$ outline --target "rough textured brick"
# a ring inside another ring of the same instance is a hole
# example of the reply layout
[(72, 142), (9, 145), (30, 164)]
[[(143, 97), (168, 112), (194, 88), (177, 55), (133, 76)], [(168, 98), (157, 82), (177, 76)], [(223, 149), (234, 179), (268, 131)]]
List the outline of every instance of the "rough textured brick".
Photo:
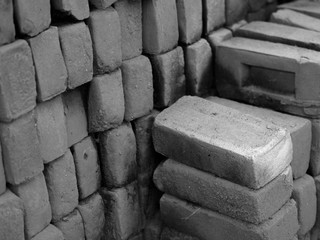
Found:
[(182, 47), (178, 47), (173, 50), (167, 53), (161, 55), (153, 56), (150, 59), (152, 64), (153, 72), (154, 98), (155, 107), (159, 108), (163, 108), (167, 107), (172, 104), (186, 93), (186, 81), (184, 73), (184, 57)]
[[(215, 29), (216, 29), (222, 26), (225, 22), (226, 21), (225, 8), (228, 1), (222, 0), (202, 0), (203, 6), (203, 12), (204, 30), (204, 34), (208, 34)], [(240, 0), (235, 0), (238, 1)]]
[(270, 219), (260, 225), (248, 224), (244, 222), (236, 220), (178, 199), (169, 195), (165, 194), (162, 198), (160, 203), (161, 207), (161, 212), (162, 218), (167, 225), (179, 231), (196, 236), (204, 240), (220, 239), (231, 240), (271, 240), (275, 239), (288, 240), (292, 240), (299, 227), (297, 219), (297, 211), (294, 200), (291, 200), (287, 203)]
[(304, 235), (308, 233), (314, 225), (316, 220), (317, 199), (316, 194), (316, 188), (314, 179), (310, 175), (306, 175), (294, 181), (293, 186), (293, 191), (292, 195), (293, 199), (297, 202), (298, 213), (298, 217), (300, 226), (298, 233), (300, 235)]
[(63, 102), (62, 101), (61, 94), (55, 98), (37, 105), (36, 112), (37, 131), (39, 138), (41, 155), (43, 160), (45, 164), (50, 162), (56, 159), (61, 156), (66, 152), (67, 148), (67, 135), (65, 119)]
[(316, 214), (317, 214), (316, 218), (316, 222), (312, 230), (311, 231), (311, 239), (314, 240), (318, 240), (318, 239), (320, 236), (320, 208), (318, 206), (320, 206), (320, 176), (318, 176), (314, 178), (314, 180), (316, 188), (317, 206), (317, 209)]
[(85, 239), (96, 240), (100, 240), (104, 233), (103, 230), (105, 223), (104, 207), (104, 203), (102, 197), (97, 193), (96, 193), (85, 200), (81, 202), (78, 208), (82, 217), (84, 226), (85, 234)]
[(6, 190), (6, 181), (4, 169), (3, 163), (2, 152), (1, 145), (0, 147), (0, 197)]
[(33, 38), (29, 38), (28, 41), (32, 51), (36, 74), (37, 88), (37, 99), (40, 101), (45, 101), (57, 95), (58, 95), (66, 90), (67, 75), (67, 71), (61, 50), (60, 45), (59, 39), (58, 28), (53, 26), (52, 27)]
[(46, 228), (31, 239), (32, 240), (63, 240), (65, 239), (61, 231), (54, 226), (50, 224)]
[(89, 17), (89, 7), (88, 0), (56, 0), (51, 2), (52, 4), (52, 8), (63, 13), (64, 15), (71, 16), (75, 19), (77, 20), (81, 20), (85, 19)]
[(160, 215), (158, 212), (153, 218), (149, 220), (144, 229), (144, 236), (145, 240), (160, 240), (161, 233), (163, 230), (163, 225), (160, 216)]
[(186, 96), (179, 100), (177, 103), (163, 111), (156, 117), (153, 130), (153, 140), (156, 151), (166, 156), (188, 165), (217, 175), (228, 180), (250, 188), (259, 189), (276, 177), (289, 165), (292, 159), (292, 144), (290, 135), (286, 130), (266, 121), (242, 113), (234, 109), (213, 103), (197, 97)]
[(114, 128), (120, 125), (124, 118), (125, 104), (121, 72), (122, 71), (118, 70), (112, 73), (100, 76), (96, 76), (90, 84), (90, 87), (88, 101), (88, 112), (89, 132), (99, 132)]
[(59, 36), (61, 44), (62, 51), (66, 65), (68, 74), (68, 78), (67, 85), (70, 90), (92, 80), (93, 72), (93, 55), (92, 42), (88, 28), (82, 21), (78, 23), (65, 25), (59, 27)]
[(238, 29), (247, 24), (249, 23), (247, 21), (243, 19), (244, 20), (241, 20), (237, 22), (232, 24), (233, 25), (226, 26), (227, 30), (228, 29), (233, 33)]
[(24, 231), (26, 235), (26, 240), (31, 238), (40, 232), (46, 227), (48, 226), (51, 220), (51, 210), (47, 188), (45, 180), (42, 173), (36, 177), (29, 181), (20, 185), (15, 186), (11, 186), (11, 190), (23, 201), (24, 209)]
[(130, 121), (143, 116), (150, 113), (153, 108), (153, 84), (152, 69), (151, 64), (148, 58), (144, 56), (140, 56), (133, 59), (124, 61), (121, 68), (122, 74), (124, 92), (125, 104), (125, 114), (124, 116), (125, 120)]
[(268, 19), (267, 20), (267, 15), (266, 8), (263, 8), (258, 11), (256, 12), (249, 12), (246, 17), (246, 19), (248, 22), (259, 21), (267, 21)]
[(106, 238), (107, 239), (124, 240), (133, 234), (139, 232), (141, 227), (140, 218), (140, 212), (138, 194), (138, 187), (136, 181), (122, 188), (113, 189), (109, 191), (105, 188), (101, 189), (101, 193), (104, 201), (105, 207), (106, 224), (104, 230)]
[(43, 163), (41, 157), (39, 143), (35, 124), (35, 117), (33, 111), (16, 120), (11, 123), (5, 123), (0, 124), (0, 134), (2, 146), (2, 153), (3, 161), (5, 172), (7, 182), (11, 184), (19, 184), (39, 174), (43, 169)]
[(296, 0), (298, 1), (293, 1), (288, 3), (279, 5), (278, 8), (283, 9), (288, 9), (308, 15), (316, 18), (320, 18), (320, 5), (318, 0), (311, 0), (313, 1), (305, 0)]
[(231, 25), (245, 18), (248, 12), (249, 4), (248, 0), (224, 0), (226, 1), (225, 5), (226, 3), (226, 23), (227, 25)]
[(137, 167), (136, 162), (136, 143), (134, 133), (130, 123), (123, 123), (120, 127), (104, 132), (100, 134), (100, 143), (101, 159), (100, 157), (101, 164), (104, 183), (108, 188), (120, 187), (130, 182), (136, 178), (136, 171)]
[(0, 47), (0, 67), (1, 65), (0, 74), (0, 121), (9, 122), (32, 110), (36, 104), (36, 84), (32, 56), (30, 49), (26, 41), (22, 40), (18, 40), (10, 44), (6, 45)]
[(0, 7), (1, 22), (0, 25), (1, 30), (0, 35), (0, 46), (4, 44), (7, 44), (14, 41), (15, 37), (15, 29), (13, 11), (13, 5), (12, 0), (8, 0), (6, 1), (2, 1)]
[(85, 238), (84, 227), (82, 218), (78, 210), (74, 210), (74, 211), (69, 214), (70, 215), (65, 216), (59, 221), (54, 223), (54, 224), (63, 234), (66, 240), (85, 240)]
[(231, 30), (230, 30), (226, 28), (220, 28), (220, 29), (213, 32), (209, 35), (208, 34), (207, 40), (209, 43), (212, 49), (213, 54), (213, 58), (215, 59), (216, 49), (219, 44), (224, 41), (228, 39), (232, 38), (232, 34)]
[(24, 240), (24, 213), (23, 204), (21, 200), (8, 189), (5, 193), (0, 196), (0, 236), (1, 240)]
[(267, 4), (267, 0), (249, 0), (248, 2), (249, 6), (249, 10), (253, 12), (259, 11), (262, 8)]
[(142, 0), (119, 0), (115, 2), (114, 7), (117, 12), (119, 16), (121, 27), (121, 37), (122, 59), (125, 60), (133, 58), (141, 55), (142, 51)]
[(17, 27), (20, 33), (26, 35), (30, 36), (34, 36), (38, 34), (47, 28), (48, 28), (51, 22), (50, 5), (50, 0), (32, 0), (28, 1), (22, 0), (13, 0), (14, 4), (14, 8), (15, 16)]
[(175, 0), (160, 1), (154, 0), (144, 0), (143, 3), (143, 49), (146, 53), (151, 54), (158, 54), (170, 51), (178, 44), (179, 34), (178, 22), (176, 2)]
[(199, 240), (199, 238), (188, 235), (185, 234), (177, 231), (172, 228), (165, 227), (162, 232), (161, 235), (161, 240)]
[(309, 170), (311, 175), (313, 176), (317, 176), (320, 175), (320, 150), (319, 152), (320, 146), (320, 120), (316, 119), (313, 119), (312, 122), (312, 141), (310, 159), (310, 166)]
[(178, 20), (179, 34), (179, 41), (184, 44), (191, 44), (199, 40), (200, 40), (202, 33), (203, 28), (202, 11), (202, 0), (178, 0), (176, 1), (177, 7)]
[(205, 39), (201, 39), (201, 40), (185, 48), (185, 63), (187, 88), (187, 92), (192, 95), (202, 96), (208, 93), (210, 89), (214, 86), (213, 57), (211, 49), (209, 43)]
[(87, 137), (80, 142), (74, 145), (71, 149), (74, 157), (75, 166), (80, 199), (84, 199), (98, 190), (100, 186), (101, 178), (100, 168), (99, 164), (98, 153), (94, 142), (91, 137)]
[(53, 222), (60, 220), (64, 216), (68, 214), (73, 211), (78, 204), (78, 192), (74, 161), (71, 152), (68, 150), (65, 155), (50, 163), (46, 165), (45, 170), (45, 176), (51, 205)]
[(90, 17), (88, 21), (88, 25), (90, 30), (93, 44), (94, 63), (94, 74), (101, 74), (113, 71), (121, 65), (122, 56), (121, 47), (121, 26), (119, 16), (115, 10), (111, 7), (103, 11), (99, 10), (93, 11), (90, 13)]

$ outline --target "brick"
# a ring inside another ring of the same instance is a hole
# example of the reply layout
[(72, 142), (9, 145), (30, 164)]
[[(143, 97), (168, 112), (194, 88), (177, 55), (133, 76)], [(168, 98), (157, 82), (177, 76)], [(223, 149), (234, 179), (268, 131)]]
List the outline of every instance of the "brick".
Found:
[(316, 189), (317, 205), (316, 215), (316, 222), (311, 231), (311, 239), (314, 240), (318, 240), (318, 239), (320, 236), (320, 208), (317, 206), (320, 206), (320, 176), (318, 176), (314, 178), (315, 185)]
[(24, 231), (27, 240), (31, 238), (40, 232), (49, 225), (52, 216), (48, 193), (46, 183), (42, 173), (37, 176), (29, 181), (19, 185), (15, 186), (11, 186), (11, 190), (23, 201), (24, 209)]
[(160, 240), (161, 233), (163, 230), (163, 225), (160, 217), (160, 213), (158, 214), (156, 214), (153, 218), (149, 220), (144, 229), (144, 236), (145, 240)]
[(101, 178), (100, 168), (99, 163), (98, 154), (95, 143), (91, 137), (87, 137), (80, 142), (76, 144), (71, 148), (73, 155), (75, 164), (76, 172), (79, 194), (80, 199), (84, 199), (98, 190), (100, 186)]
[[(281, 173), (290, 163), (292, 159), (292, 144), (290, 135), (284, 129), (262, 120), (249, 115), (245, 115), (234, 109), (216, 104), (197, 97), (186, 96), (179, 100), (177, 103), (163, 111), (156, 117), (153, 130), (153, 140), (156, 151), (168, 157), (185, 164), (198, 169), (215, 174), (232, 182), (255, 189), (261, 188)], [(246, 134), (250, 131), (250, 135)]]
[(65, 154), (65, 155), (50, 163), (46, 165), (44, 174), (46, 179), (52, 212), (52, 216), (53, 222), (59, 221), (62, 217), (68, 214), (73, 211), (78, 204), (78, 193), (77, 182), (73, 157), (69, 149)]
[(178, 0), (176, 1), (177, 7), (178, 20), (179, 34), (179, 41), (184, 44), (191, 44), (199, 40), (200, 40), (202, 33), (203, 29), (202, 10), (202, 0)]
[(15, 38), (15, 29), (13, 11), (13, 5), (12, 0), (8, 0), (10, 1), (3, 1), (0, 6), (1, 21), (0, 26), (1, 30), (0, 37), (0, 46), (6, 44), (13, 42)]
[(0, 146), (0, 197), (4, 192), (5, 194), (6, 188), (6, 181), (4, 169), (3, 162), (2, 151), (1, 144)]
[(24, 240), (24, 213), (23, 204), (21, 200), (8, 189), (5, 193), (0, 196), (0, 238), (3, 240)]
[[(227, 98), (231, 98), (257, 105), (271, 108), (296, 115), (312, 117), (318, 116), (319, 95), (320, 88), (316, 77), (320, 70), (319, 65), (320, 59), (317, 52), (310, 50), (287, 45), (262, 41), (235, 37), (220, 44), (217, 51), (216, 80), (218, 90), (221, 96)], [(257, 74), (260, 78), (256, 78)]]
[(108, 224), (105, 220), (104, 211), (104, 203), (102, 197), (97, 193), (96, 193), (80, 203), (78, 207), (78, 211), (79, 210), (82, 217), (85, 231), (85, 239), (100, 240), (103, 234), (103, 230), (105, 223)]
[(226, 7), (225, 5), (226, 11), (225, 10), (226, 18), (226, 25), (230, 26), (231, 25), (245, 18), (248, 12), (249, 8), (249, 0), (240, 0), (242, 1), (236, 0), (225, 0), (226, 2), (225, 1)]
[(174, 0), (161, 1), (153, 0), (143, 1), (143, 49), (145, 53), (152, 54), (159, 54), (167, 52), (171, 50), (177, 46), (179, 37), (179, 33), (177, 11), (176, 1)]
[(186, 234), (191, 234), (203, 240), (221, 239), (230, 240), (262, 240), (272, 239), (291, 240), (296, 233), (299, 227), (297, 219), (297, 211), (294, 200), (291, 200), (287, 203), (270, 219), (260, 225), (248, 224), (244, 222), (236, 220), (181, 200), (166, 194), (162, 198), (160, 204), (162, 218), (167, 226), (173, 228)]
[(185, 65), (187, 88), (187, 92), (192, 95), (202, 96), (208, 93), (209, 91), (214, 85), (213, 61), (213, 57), (211, 49), (209, 43), (205, 39), (201, 39), (201, 40), (193, 44), (186, 47), (185, 50)]
[(162, 231), (160, 240), (199, 240), (199, 238), (188, 235), (177, 231), (172, 228), (166, 227)]
[[(27, 39), (31, 48), (35, 67), (36, 74), (37, 88), (37, 97), (38, 101), (45, 101), (50, 99), (58, 95), (66, 90), (67, 75), (67, 71), (61, 50), (60, 45), (59, 39), (58, 28), (53, 26), (47, 30), (43, 32), (35, 37)], [(48, 66), (52, 66), (49, 69)]]
[(0, 78), (0, 121), (5, 122), (9, 122), (32, 110), (36, 104), (36, 84), (32, 56), (30, 49), (26, 41), (22, 40), (18, 40), (10, 44), (6, 45), (0, 47), (0, 61), (1, 71)]
[(247, 24), (249, 23), (247, 21), (243, 19), (244, 20), (241, 20), (237, 22), (232, 24), (233, 25), (227, 26), (225, 27), (228, 29), (233, 33), (238, 29)]
[(95, 8), (100, 9), (105, 9), (109, 7), (118, 0), (89, 0), (90, 4), (92, 4)]
[(65, 25), (59, 27), (59, 35), (62, 51), (64, 58), (68, 74), (68, 78), (67, 85), (69, 89), (73, 89), (79, 86), (92, 80), (93, 72), (93, 53), (92, 44), (93, 40), (91, 40), (90, 33), (88, 28), (83, 21), (78, 23)]
[(60, 12), (64, 15), (69, 16), (73, 16), (71, 17), (77, 20), (81, 20), (85, 19), (89, 17), (89, 7), (88, 0), (56, 0), (52, 2), (52, 8)]
[(265, 6), (266, 12), (266, 18), (268, 22), (270, 20), (270, 16), (273, 15), (271, 14), (277, 11), (277, 7), (278, 5), (276, 1), (268, 3), (267, 2), (266, 8)]
[(106, 223), (104, 231), (105, 233), (106, 239), (125, 240), (130, 236), (134, 234), (139, 232), (141, 227), (140, 218), (141, 220), (138, 193), (138, 189), (137, 182), (135, 181), (125, 187), (111, 190), (110, 191), (105, 188), (101, 188), (101, 194), (103, 198), (105, 207), (105, 211)]
[(246, 19), (249, 23), (255, 21), (267, 21), (268, 19), (267, 20), (267, 15), (266, 8), (262, 8), (258, 11), (254, 12), (249, 12), (246, 17)]
[(85, 238), (84, 227), (82, 218), (78, 210), (74, 210), (74, 211), (69, 214), (70, 215), (65, 216), (59, 221), (54, 223), (54, 224), (63, 234), (65, 238), (65, 239), (72, 240), (85, 240)]
[(136, 161), (136, 143), (134, 133), (130, 123), (123, 123), (120, 127), (104, 132), (100, 134), (100, 147), (101, 157), (100, 159), (102, 170), (104, 185), (109, 188), (120, 187), (132, 181), (136, 178), (136, 172), (137, 168)]
[(36, 116), (37, 130), (39, 138), (41, 155), (43, 160), (45, 164), (50, 162), (56, 159), (61, 156), (66, 152), (67, 148), (67, 135), (65, 117), (64, 112), (64, 108), (62, 100), (61, 95), (60, 95), (48, 101), (47, 101), (37, 105), (36, 112)]
[(320, 150), (319, 152), (320, 146), (320, 121), (317, 119), (313, 119), (312, 122), (312, 142), (311, 146), (310, 163), (309, 171), (312, 176), (316, 176), (320, 175)]
[(50, 0), (34, 0), (26, 2), (25, 0), (13, 0), (14, 4), (14, 10), (17, 28), (21, 34), (30, 36), (34, 36), (38, 34), (49, 27), (51, 22), (50, 5)]
[(298, 240), (310, 240), (311, 236), (309, 231), (307, 234), (303, 235), (298, 235), (297, 239), (298, 237)]
[(155, 107), (160, 108), (164, 108), (169, 106), (181, 97), (185, 95), (186, 91), (186, 79), (184, 73), (184, 67), (185, 67), (183, 51), (181, 47), (178, 47), (173, 50), (167, 53), (160, 55), (150, 57), (152, 65), (153, 73), (154, 97), (154, 103)]
[(43, 163), (41, 157), (39, 143), (35, 124), (35, 116), (33, 111), (16, 120), (11, 123), (4, 123), (0, 124), (0, 134), (2, 146), (2, 155), (6, 179), (8, 183), (17, 185), (27, 180), (32, 178), (42, 172), (43, 168)]
[(46, 228), (31, 239), (32, 240), (63, 240), (65, 239), (61, 231), (54, 226), (50, 224)]
[(117, 12), (119, 16), (121, 27), (121, 39), (122, 59), (125, 60), (133, 58), (141, 55), (142, 51), (142, 0), (119, 0), (115, 2), (114, 7)]
[(95, 74), (102, 74), (108, 72), (112, 72), (121, 65), (122, 58), (121, 45), (121, 26), (119, 16), (115, 10), (111, 7), (105, 10), (101, 11), (101, 10), (92, 11), (88, 20), (88, 24), (91, 34), (93, 45), (93, 50), (94, 62), (93, 60)]
[(121, 68), (123, 84), (125, 103), (125, 114), (124, 116), (125, 120), (130, 121), (148, 114), (152, 111), (153, 107), (153, 82), (152, 69), (151, 64), (148, 58), (144, 56), (140, 56), (133, 59), (124, 61)]
[(249, 0), (248, 2), (249, 6), (249, 10), (252, 12), (254, 12), (258, 11), (262, 8), (267, 4), (267, 0)]
[(293, 199), (297, 202), (298, 216), (300, 227), (299, 232), (298, 230), (298, 235), (305, 235), (311, 230), (315, 223), (316, 219), (317, 200), (316, 195), (316, 188), (314, 179), (310, 175), (306, 175), (298, 179), (293, 182), (293, 191), (292, 195)]
[(320, 5), (318, 1), (300, 0), (296, 1), (294, 1), (289, 3), (278, 5), (278, 8), (281, 9), (288, 9), (305, 14), (316, 18), (320, 18)]
[(217, 46), (222, 42), (228, 39), (232, 38), (233, 35), (232, 34), (231, 30), (230, 30), (226, 28), (221, 28), (218, 30), (214, 31), (210, 34), (208, 35), (207, 40), (209, 43), (211, 47), (213, 54), (213, 58), (215, 58), (216, 50)]
[(293, 158), (291, 164), (294, 179), (300, 178), (305, 175), (308, 169), (309, 165), (312, 134), (311, 131), (311, 123), (309, 120), (302, 118), (285, 114), (262, 108), (255, 107), (250, 105), (243, 104), (225, 99), (214, 97), (209, 97), (207, 99), (218, 104), (228, 107), (230, 107), (242, 112), (242, 113), (252, 115), (258, 118), (263, 119), (272, 123), (280, 127), (287, 129), (291, 136), (293, 148)]
[(228, 2), (227, 0), (202, 0), (203, 6), (203, 14), (204, 34), (209, 34), (209, 33), (225, 24), (227, 15), (225, 15), (226, 11), (226, 7)]
[(100, 132), (114, 128), (120, 125), (124, 118), (125, 108), (125, 104), (123, 88), (121, 71), (119, 70), (112, 73), (94, 77), (93, 81), (91, 82), (90, 87), (88, 101), (88, 114), (89, 132)]

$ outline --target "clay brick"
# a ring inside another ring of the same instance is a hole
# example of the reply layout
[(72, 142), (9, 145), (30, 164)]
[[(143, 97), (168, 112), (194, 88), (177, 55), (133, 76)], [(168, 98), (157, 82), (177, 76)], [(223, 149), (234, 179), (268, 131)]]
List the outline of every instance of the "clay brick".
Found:
[(59, 221), (54, 223), (54, 224), (63, 234), (66, 240), (85, 240), (85, 238), (84, 227), (82, 218), (78, 210), (74, 210), (74, 211), (69, 214), (70, 215), (65, 216)]
[(69, 89), (73, 89), (79, 86), (92, 80), (93, 72), (93, 55), (92, 42), (89, 30), (83, 21), (78, 23), (65, 25), (59, 27), (59, 35), (62, 51), (67, 69), (68, 74), (68, 78), (67, 85)]
[(209, 43), (212, 49), (213, 54), (213, 58), (215, 59), (216, 51), (217, 46), (222, 42), (228, 39), (232, 38), (233, 35), (232, 34), (231, 30), (230, 30), (226, 28), (220, 28), (220, 29), (213, 32), (209, 35), (208, 34), (207, 40)]
[(28, 41), (32, 51), (36, 74), (37, 88), (37, 97), (38, 101), (45, 101), (50, 99), (66, 90), (67, 71), (60, 47), (59, 36), (57, 27), (52, 26), (52, 27), (33, 38), (29, 38)]
[(242, 113), (234, 109), (216, 104), (197, 97), (186, 96), (180, 99), (177, 103), (163, 111), (156, 117), (153, 130), (153, 140), (156, 151), (170, 158), (201, 170), (215, 174), (232, 182), (255, 189), (261, 188), (281, 173), (290, 163), (292, 159), (292, 144), (290, 134), (285, 130), (263, 120)]
[(202, 96), (208, 93), (211, 88), (216, 84), (214, 84), (213, 61), (213, 57), (211, 49), (209, 43), (205, 39), (201, 39), (201, 40), (185, 48), (185, 66), (186, 72), (187, 92), (192, 95)]
[(27, 239), (31, 238), (40, 232), (49, 225), (52, 216), (48, 193), (46, 183), (42, 173), (37, 176), (29, 181), (17, 186), (11, 186), (11, 190), (23, 201), (24, 209), (24, 231)]
[(183, 51), (181, 47), (178, 47), (173, 50), (167, 53), (160, 55), (150, 57), (152, 65), (153, 73), (154, 97), (154, 103), (155, 107), (160, 108), (164, 108), (169, 106), (181, 97), (185, 95), (186, 91), (186, 79), (184, 73), (184, 67), (185, 67)]
[(160, 215), (158, 212), (153, 218), (149, 220), (144, 229), (144, 236), (145, 240), (160, 240), (161, 233), (163, 230), (163, 225), (160, 216)]
[(62, 12), (63, 15), (70, 16), (77, 20), (81, 20), (85, 19), (89, 17), (89, 7), (88, 0), (54, 0), (56, 1), (52, 1), (52, 8), (60, 12)]
[(89, 0), (90, 4), (92, 4), (95, 8), (100, 9), (105, 9), (109, 7), (118, 0)]
[(103, 74), (107, 72), (112, 72), (121, 65), (122, 58), (121, 45), (121, 26), (119, 16), (115, 10), (111, 7), (105, 10), (101, 11), (101, 10), (92, 11), (88, 20), (88, 24), (91, 34), (93, 45), (93, 50), (94, 62), (93, 60), (95, 74)]
[(106, 223), (104, 231), (105, 233), (106, 239), (124, 240), (135, 233), (139, 233), (141, 226), (141, 220), (140, 212), (138, 194), (138, 187), (136, 181), (122, 188), (114, 189), (109, 191), (105, 188), (101, 188), (101, 194), (103, 198), (105, 207), (105, 213)]
[(6, 179), (8, 183), (17, 185), (27, 180), (32, 178), (42, 172), (43, 168), (43, 163), (41, 157), (39, 143), (35, 124), (35, 116), (33, 111), (16, 120), (11, 123), (4, 123), (0, 124), (0, 134), (2, 146), (2, 154), (4, 167), (5, 171)]
[(270, 219), (260, 225), (248, 224), (203, 208), (181, 200), (169, 195), (165, 194), (162, 198), (160, 203), (161, 207), (161, 212), (162, 218), (166, 225), (187, 234), (191, 234), (204, 240), (220, 239), (237, 240), (267, 240), (272, 239), (291, 240), (296, 233), (299, 227), (295, 203), (292, 199), (287, 203)]
[(54, 226), (50, 224), (50, 225), (46, 227), (46, 228), (31, 239), (32, 240), (63, 240), (65, 239), (61, 231)]
[(24, 240), (24, 213), (23, 204), (21, 200), (8, 189), (5, 193), (0, 196), (0, 236), (1, 240)]
[(85, 234), (85, 239), (100, 240), (103, 234), (104, 234), (103, 230), (105, 223), (108, 224), (105, 220), (104, 209), (104, 203), (102, 197), (97, 193), (96, 193), (80, 203), (78, 207), (78, 209), (82, 217), (84, 226)]
[(178, 20), (179, 34), (179, 41), (184, 44), (191, 44), (199, 40), (200, 40), (202, 33), (203, 29), (202, 10), (202, 0), (178, 0), (176, 1), (177, 7)]
[(74, 145), (71, 150), (73, 154), (75, 164), (76, 172), (79, 194), (80, 199), (84, 199), (98, 190), (100, 186), (101, 178), (100, 168), (99, 164), (98, 153), (94, 142), (91, 137), (87, 137), (80, 142)]
[(291, 136), (293, 148), (293, 158), (291, 164), (294, 179), (300, 178), (305, 175), (307, 171), (309, 166), (312, 134), (311, 131), (311, 122), (306, 119), (285, 114), (262, 108), (255, 107), (250, 105), (243, 104), (225, 99), (222, 98), (212, 97), (207, 98), (207, 99), (218, 104), (233, 108), (245, 114), (252, 115), (256, 117), (270, 122), (280, 127), (287, 129)]
[(278, 8), (281, 9), (288, 9), (305, 14), (316, 18), (320, 18), (320, 5), (318, 0), (311, 0), (313, 1), (305, 0), (296, 0), (298, 1), (293, 1), (288, 3), (279, 5)]
[(50, 5), (50, 0), (33, 0), (29, 1), (21, 0), (13, 0), (14, 4), (14, 10), (17, 28), (21, 34), (27, 35), (32, 37), (38, 34), (49, 27), (51, 22)]
[(266, 18), (268, 22), (270, 20), (270, 16), (273, 15), (271, 14), (277, 11), (277, 7), (278, 5), (276, 1), (268, 3), (267, 2), (266, 8), (265, 6), (266, 12)]
[(90, 83), (90, 87), (88, 101), (88, 112), (89, 132), (99, 132), (114, 128), (120, 125), (124, 119), (125, 105), (124, 95), (123, 88), (121, 71), (118, 70), (112, 73), (94, 77), (93, 81)]
[(177, 46), (179, 37), (179, 33), (177, 11), (176, 1), (174, 0), (161, 1), (153, 0), (149, 0), (147, 1), (143, 1), (143, 49), (145, 53), (152, 54), (159, 54), (170, 51)]
[(177, 231), (172, 228), (165, 227), (162, 232), (161, 235), (161, 240), (200, 240), (199, 238), (188, 235)]
[(2, 152), (1, 145), (0, 146), (0, 197), (4, 192), (5, 194), (6, 188), (6, 181), (4, 169), (2, 156)]
[(228, 29), (233, 33), (238, 29), (242, 27), (247, 24), (249, 23), (245, 20), (241, 20), (237, 22), (232, 24), (233, 25), (227, 26), (225, 27)]
[(125, 60), (133, 58), (141, 55), (142, 51), (142, 0), (119, 0), (115, 2), (114, 7), (117, 12), (119, 16), (121, 27), (121, 37), (122, 59)]
[(45, 164), (50, 162), (56, 159), (61, 156), (66, 152), (67, 148), (67, 135), (65, 117), (64, 112), (64, 108), (62, 100), (61, 95), (60, 95), (50, 100), (37, 105), (36, 112), (36, 116), (37, 130), (39, 138), (41, 155), (43, 160)]
[[(225, 13), (227, 4), (229, 2), (226, 0), (202, 0), (203, 6), (203, 12), (204, 34), (208, 34), (214, 30), (222, 26), (225, 22), (227, 17)], [(238, 1), (240, 0), (235, 0)]]
[(152, 69), (151, 64), (148, 58), (144, 56), (140, 56), (133, 59), (124, 61), (121, 68), (123, 84), (125, 103), (125, 114), (124, 116), (125, 120), (130, 121), (148, 114), (152, 111), (153, 107), (153, 82)]
[(136, 164), (136, 143), (134, 133), (130, 123), (123, 123), (120, 127), (104, 132), (100, 134), (100, 146), (101, 158), (100, 158), (104, 183), (108, 188), (120, 187), (132, 181), (136, 178), (137, 165)]
[(36, 104), (36, 84), (32, 56), (30, 49), (26, 41), (22, 40), (18, 40), (10, 44), (6, 45), (0, 47), (0, 67), (1, 65), (0, 73), (0, 121), (9, 122), (32, 110)]
[(320, 176), (318, 176), (314, 178), (315, 185), (316, 189), (317, 205), (316, 215), (316, 222), (311, 231), (311, 239), (314, 240), (318, 240), (318, 239), (320, 236), (320, 208), (317, 206), (320, 206)]
[(312, 142), (311, 146), (310, 163), (309, 171), (312, 176), (316, 176), (320, 175), (320, 150), (319, 152), (320, 146), (320, 120), (316, 119), (313, 119), (312, 122)]
[(260, 10), (262, 8), (267, 4), (267, 0), (249, 0), (248, 2), (249, 6), (249, 10), (252, 12), (256, 12)]
[(226, 4), (225, 8), (226, 8), (225, 12), (226, 16), (226, 25), (230, 26), (231, 25), (245, 18), (248, 12), (249, 6), (249, 0), (225, 0), (225, 4)]
[(246, 19), (249, 23), (255, 21), (267, 21), (268, 19), (267, 20), (267, 15), (266, 8), (262, 8), (258, 11), (254, 12), (249, 12), (246, 17)]
[(13, 11), (13, 5), (12, 0), (8, 0), (6, 1), (2, 1), (0, 7), (0, 11), (1, 19), (0, 26), (1, 30), (0, 35), (0, 46), (4, 44), (7, 44), (14, 41), (15, 37), (15, 29)]
[(50, 163), (46, 165), (44, 174), (46, 179), (52, 212), (52, 216), (53, 222), (59, 221), (62, 217), (68, 214), (73, 211), (78, 204), (78, 192), (74, 161), (71, 152), (68, 150), (65, 155)]
[(320, 72), (320, 58), (317, 52), (310, 50), (287, 45), (262, 41), (235, 37), (222, 43), (218, 46), (216, 63), (216, 77), (217, 89), (222, 97), (236, 99), (256, 105), (267, 107), (302, 116), (315, 117), (319, 116), (320, 93), (320, 88), (317, 76)]
[(298, 214), (298, 218), (300, 226), (298, 233), (298, 235), (305, 235), (311, 230), (315, 223), (316, 219), (317, 200), (316, 193), (316, 188), (314, 179), (310, 175), (306, 175), (298, 179), (293, 182), (293, 191), (292, 195), (293, 199), (297, 202)]

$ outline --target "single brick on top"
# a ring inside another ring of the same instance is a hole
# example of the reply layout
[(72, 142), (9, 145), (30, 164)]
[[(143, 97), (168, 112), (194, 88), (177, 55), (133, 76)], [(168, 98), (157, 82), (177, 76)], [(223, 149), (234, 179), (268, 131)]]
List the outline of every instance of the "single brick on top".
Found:
[(0, 46), (4, 44), (7, 44), (14, 41), (15, 37), (15, 32), (14, 18), (13, 9), (13, 2), (12, 0), (8, 0), (6, 1), (2, 1), (0, 5), (0, 13), (1, 17), (0, 26), (1, 31), (0, 34)]
[(83, 20), (89, 17), (89, 5), (88, 0), (56, 0), (51, 2), (51, 7), (56, 10), (62, 13), (63, 15), (70, 16), (76, 20)]

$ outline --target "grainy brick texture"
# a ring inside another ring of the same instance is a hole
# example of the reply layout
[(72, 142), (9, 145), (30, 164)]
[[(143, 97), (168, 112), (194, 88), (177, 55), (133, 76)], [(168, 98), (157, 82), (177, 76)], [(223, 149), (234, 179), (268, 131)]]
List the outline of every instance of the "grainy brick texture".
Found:
[(245, 19), (246, 15), (248, 12), (249, 4), (248, 0), (225, 0), (226, 2), (226, 24), (229, 26), (241, 20)]
[(204, 29), (204, 33), (207, 34), (220, 27), (224, 24), (226, 20), (225, 9), (228, 5), (227, 6), (228, 2), (227, 0), (202, 0), (203, 6), (203, 11)]
[(56, 0), (51, 2), (51, 7), (56, 10), (61, 12), (64, 15), (71, 16), (75, 19), (77, 20), (81, 20), (85, 19), (89, 17), (89, 5), (88, 0)]
[(3, 163), (2, 150), (0, 145), (0, 197), (6, 190), (6, 181), (4, 167)]
[(59, 229), (54, 226), (50, 224), (43, 230), (31, 239), (32, 240), (63, 240), (65, 239), (62, 233)]
[(2, 1), (0, 5), (0, 11), (1, 19), (0, 26), (1, 30), (0, 35), (0, 45), (6, 44), (14, 41), (15, 37), (15, 28), (14, 21), (13, 6), (13, 2), (14, 1), (11, 0), (7, 1)]

